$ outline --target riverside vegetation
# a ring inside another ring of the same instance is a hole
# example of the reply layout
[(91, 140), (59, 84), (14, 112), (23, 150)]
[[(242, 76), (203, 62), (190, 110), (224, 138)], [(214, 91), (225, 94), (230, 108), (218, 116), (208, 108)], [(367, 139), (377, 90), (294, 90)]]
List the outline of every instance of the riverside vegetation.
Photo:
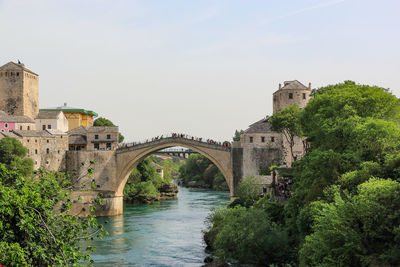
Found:
[(293, 179), (292, 197), (283, 203), (274, 202), (274, 195), (257, 196), (257, 183), (254, 177), (245, 178), (239, 185), (237, 194), (239, 199), (227, 207), (214, 210), (207, 220), (208, 227), (203, 238), (220, 259), (236, 263), (271, 266), (400, 266), (400, 101), (386, 89), (374, 86), (360, 85), (350, 81), (339, 84), (323, 87), (313, 92), (313, 97), (303, 111), (294, 106), (276, 113), (271, 120), (272, 126), (283, 131), (294, 131), (306, 141), (307, 153), (304, 157), (294, 162), (292, 167), (285, 170), (285, 175)]
[[(129, 202), (150, 203), (161, 199), (176, 198), (177, 196), (178, 188), (172, 181), (179, 168), (179, 160), (167, 159), (163, 160), (154, 156), (150, 156), (141, 161), (136, 168), (132, 171), (124, 188), (124, 199)], [(158, 164), (163, 167), (164, 173), (164, 178), (157, 172), (154, 164)]]
[[(92, 216), (81, 218), (68, 212), (73, 204), (70, 198), (71, 186), (71, 180), (68, 174), (57, 172), (33, 171), (33, 160), (26, 158), (27, 150), (18, 140), (11, 138), (3, 138), (0, 142), (0, 263), (4, 266), (84, 266), (91, 265), (90, 254), (95, 248), (90, 244), (94, 237), (102, 237), (104, 233), (102, 225), (97, 224), (96, 219)], [(92, 168), (88, 170), (89, 175), (93, 172)], [(96, 206), (90, 208), (93, 212)], [(93, 183), (93, 188), (97, 187)], [(100, 199), (97, 204), (101, 203)]]
[(204, 156), (200, 154), (191, 154), (187, 160), (180, 166), (179, 171), (179, 175), (178, 182), (186, 187), (199, 188), (203, 188), (216, 190), (223, 191), (229, 191), (225, 178), (219, 170), (209, 159)]

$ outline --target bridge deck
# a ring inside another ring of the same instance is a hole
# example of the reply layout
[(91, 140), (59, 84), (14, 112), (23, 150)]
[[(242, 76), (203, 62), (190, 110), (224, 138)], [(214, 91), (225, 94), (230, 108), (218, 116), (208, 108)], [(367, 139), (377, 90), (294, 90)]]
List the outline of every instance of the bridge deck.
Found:
[(165, 145), (171, 144), (171, 146), (176, 146), (176, 144), (183, 146), (188, 145), (197, 147), (201, 147), (215, 149), (215, 150), (228, 151), (228, 153), (231, 149), (230, 147), (217, 144), (213, 143), (209, 143), (201, 141), (179, 137), (166, 137), (168, 138), (163, 138), (143, 143), (137, 144), (132, 143), (122, 144), (122, 146), (117, 149), (117, 153), (120, 153), (129, 151), (133, 151), (137, 149), (139, 149), (156, 146), (156, 145), (167, 144)]

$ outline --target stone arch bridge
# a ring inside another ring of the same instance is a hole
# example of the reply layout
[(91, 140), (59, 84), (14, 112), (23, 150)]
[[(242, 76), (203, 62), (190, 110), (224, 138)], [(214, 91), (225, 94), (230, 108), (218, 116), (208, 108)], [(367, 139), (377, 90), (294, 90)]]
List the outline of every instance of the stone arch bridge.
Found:
[[(78, 184), (82, 184), (94, 179), (98, 187), (97, 193), (102, 193), (104, 200), (104, 205), (97, 211), (97, 215), (117, 215), (123, 213), (123, 190), (129, 176), (133, 169), (145, 158), (156, 151), (171, 147), (178, 146), (184, 147), (192, 150), (205, 156), (217, 166), (225, 178), (230, 190), (231, 199), (235, 198), (235, 191), (238, 183), (242, 177), (241, 167), (242, 163), (241, 153), (234, 148), (184, 138), (174, 137), (168, 137), (141, 144), (131, 146), (127, 145), (121, 147), (114, 151), (68, 151), (67, 169), (77, 172), (74, 176), (79, 177), (84, 177), (92, 159), (96, 162), (94, 168), (95, 168), (93, 178), (86, 177), (75, 182)], [(85, 200), (89, 202), (93, 195), (86, 193), (86, 198), (81, 196)]]

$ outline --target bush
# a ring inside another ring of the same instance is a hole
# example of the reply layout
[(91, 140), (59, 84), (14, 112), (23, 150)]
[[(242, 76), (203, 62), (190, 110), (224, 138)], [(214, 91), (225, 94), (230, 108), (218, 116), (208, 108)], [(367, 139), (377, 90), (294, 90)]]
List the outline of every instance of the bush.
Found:
[(252, 176), (243, 179), (239, 184), (236, 191), (237, 200), (233, 203), (231, 203), (233, 207), (236, 203), (242, 205), (240, 206), (248, 207), (252, 206), (260, 197), (260, 193), (262, 192), (262, 186), (261, 186), (259, 178)]
[[(54, 175), (42, 172), (38, 181), (32, 181), (24, 177), (17, 171), (8, 170), (4, 165), (0, 163), (0, 264), (7, 266), (58, 266), (63, 265), (82, 266), (90, 260), (89, 252), (93, 251), (93, 246), (82, 247), (82, 240), (87, 240), (95, 236), (102, 237), (102, 227), (98, 226), (94, 217), (80, 218), (68, 213), (72, 201), (67, 198), (69, 190), (64, 190), (60, 187), (59, 182)], [(56, 214), (55, 209), (62, 203), (60, 213)]]
[(400, 183), (394, 181), (373, 178), (358, 186), (358, 195), (343, 197), (338, 190), (332, 203), (314, 202), (312, 206), (314, 210), (314, 223), (312, 227), (313, 233), (305, 238), (305, 242), (300, 251), (300, 262), (302, 266), (400, 266), (400, 212)]
[[(284, 262), (288, 259), (287, 255), (289, 250), (287, 233), (279, 224), (272, 222), (267, 212), (258, 208), (253, 208), (247, 209), (243, 207), (236, 207), (228, 210), (225, 214), (217, 213), (217, 218), (213, 221), (219, 221), (218, 226), (220, 228), (212, 247), (219, 256), (226, 259), (236, 259), (241, 263), (264, 264), (271, 264)], [(223, 218), (218, 218), (222, 215)]]

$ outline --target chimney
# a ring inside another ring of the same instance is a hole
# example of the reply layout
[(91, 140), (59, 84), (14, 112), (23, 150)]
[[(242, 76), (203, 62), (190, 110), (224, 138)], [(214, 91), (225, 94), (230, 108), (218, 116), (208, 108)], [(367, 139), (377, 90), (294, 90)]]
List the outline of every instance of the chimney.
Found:
[(308, 86), (310, 90), (311, 88), (311, 82), (309, 82), (309, 86)]
[(279, 83), (279, 89), (281, 89), (281, 83)]

